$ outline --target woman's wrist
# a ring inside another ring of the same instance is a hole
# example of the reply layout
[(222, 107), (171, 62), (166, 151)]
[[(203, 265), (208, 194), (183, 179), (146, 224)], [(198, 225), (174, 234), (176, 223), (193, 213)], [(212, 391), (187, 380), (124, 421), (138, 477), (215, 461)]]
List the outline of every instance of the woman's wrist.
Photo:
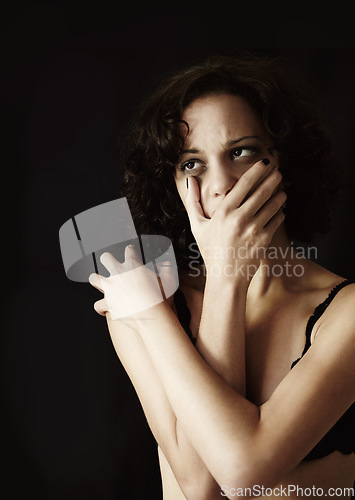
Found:
[(233, 273), (227, 272), (223, 272), (227, 270), (222, 267), (217, 268), (211, 267), (206, 269), (206, 282), (205, 289), (211, 285), (215, 289), (217, 293), (225, 290), (232, 291), (247, 292), (250, 282), (250, 278), (243, 273), (239, 272)]

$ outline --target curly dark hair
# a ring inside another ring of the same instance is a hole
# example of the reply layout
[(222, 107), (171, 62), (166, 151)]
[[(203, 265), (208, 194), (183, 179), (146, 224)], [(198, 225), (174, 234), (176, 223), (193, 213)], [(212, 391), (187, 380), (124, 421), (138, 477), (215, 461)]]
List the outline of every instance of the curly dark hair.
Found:
[(162, 234), (172, 239), (179, 267), (184, 269), (188, 262), (188, 245), (194, 241), (185, 209), (178, 194), (174, 179), (175, 166), (179, 161), (184, 140), (182, 133), (181, 118), (184, 110), (195, 99), (208, 95), (225, 93), (243, 97), (259, 116), (266, 130), (273, 139), (275, 148), (279, 154), (279, 163), (287, 193), (286, 230), (290, 239), (308, 242), (316, 232), (323, 233), (330, 228), (330, 208), (340, 185), (339, 168), (332, 157), (329, 134), (321, 120), (316, 106), (309, 99), (309, 91), (273, 57), (248, 52), (230, 56), (221, 55), (208, 58), (205, 62), (198, 64), (167, 78), (158, 89), (143, 105), (128, 135), (128, 145), (124, 157), (124, 173), (122, 195), (127, 198), (138, 234)]

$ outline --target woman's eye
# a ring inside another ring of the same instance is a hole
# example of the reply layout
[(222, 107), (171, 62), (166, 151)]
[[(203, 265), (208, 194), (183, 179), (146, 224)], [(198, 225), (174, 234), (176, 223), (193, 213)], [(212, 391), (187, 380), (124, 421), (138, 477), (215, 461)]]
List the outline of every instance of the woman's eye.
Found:
[(197, 162), (195, 161), (190, 161), (186, 162), (183, 166), (185, 170), (192, 170), (195, 166)]
[(233, 158), (248, 157), (252, 156), (256, 153), (256, 149), (252, 147), (239, 147), (241, 148), (234, 149), (232, 152), (232, 156)]
[(180, 170), (186, 173), (187, 174), (192, 173), (196, 173), (197, 169), (199, 171), (203, 165), (203, 164), (201, 161), (197, 160), (189, 160), (180, 165)]

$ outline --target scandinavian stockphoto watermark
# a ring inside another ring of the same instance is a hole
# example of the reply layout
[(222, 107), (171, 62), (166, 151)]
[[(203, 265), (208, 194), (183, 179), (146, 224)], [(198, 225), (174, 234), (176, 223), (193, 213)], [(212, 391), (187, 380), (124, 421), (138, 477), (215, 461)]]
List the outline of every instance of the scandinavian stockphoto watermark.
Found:
[[(59, 237), (64, 268), (68, 278), (73, 281), (86, 282), (92, 273), (100, 274), (106, 279), (101, 281), (113, 292), (107, 295), (118, 298), (114, 302), (120, 305), (112, 308), (117, 319), (146, 309), (172, 296), (179, 286), (178, 270), (172, 243), (170, 239), (161, 235), (137, 235), (126, 197), (121, 198), (89, 209), (74, 216), (63, 224), (59, 232)], [(217, 246), (204, 248), (204, 258), (212, 259), (213, 265), (209, 267), (208, 273), (213, 276), (242, 276), (250, 279), (261, 266), (263, 273), (274, 277), (286, 276), (299, 278), (304, 274), (304, 258), (317, 260), (317, 247), (296, 247), (292, 244), (287, 248), (272, 246), (266, 249), (253, 246), (223, 248)], [(131, 245), (135, 247), (141, 261), (140, 267), (132, 269), (125, 265), (118, 273), (107, 275), (107, 270), (100, 260), (104, 252), (111, 253), (117, 261), (123, 262), (126, 247)], [(193, 242), (188, 249), (190, 276), (197, 276), (207, 269), (201, 265), (201, 256), (197, 244)], [(152, 291), (150, 295), (138, 294), (130, 285), (135, 282), (139, 284), (146, 283), (148, 278), (151, 286), (142, 286)]]
[(354, 495), (354, 487), (334, 488), (330, 488), (326, 490), (321, 487), (314, 486), (310, 487), (302, 487), (298, 485), (289, 484), (284, 486), (280, 485), (273, 488), (267, 487), (260, 485), (254, 485), (253, 487), (237, 488), (232, 488), (227, 485), (222, 485), (220, 495), (223, 497), (233, 498), (234, 497), (257, 497), (264, 496), (269, 497), (273, 496), (280, 497), (284, 496), (285, 497), (295, 496), (300, 497), (322, 497), (326, 496), (333, 497), (341, 497), (346, 498)]
[[(266, 248), (252, 248), (252, 254), (254, 259), (259, 260), (260, 264), (253, 264), (245, 263), (248, 259), (251, 253), (251, 248), (246, 246), (242, 246), (238, 248), (232, 247), (206, 247), (204, 250), (204, 258), (212, 259), (216, 262), (210, 266), (208, 271), (211, 276), (218, 276), (235, 277), (240, 276), (250, 278), (255, 274), (259, 267), (262, 267), (262, 272), (268, 276), (278, 277), (285, 275), (288, 277), (302, 277), (305, 271), (304, 266), (304, 259), (317, 260), (317, 247), (313, 246), (306, 247), (296, 246), (291, 241), (291, 246), (286, 247), (272, 246)], [(189, 245), (189, 275), (193, 277), (199, 276), (202, 273), (206, 274), (206, 268), (201, 265), (201, 256), (196, 242)]]
[[(67, 276), (70, 280), (80, 282), (88, 282), (89, 276), (94, 273), (102, 276), (101, 285), (105, 284), (107, 295), (106, 299), (113, 319), (123, 318), (145, 310), (161, 302), (173, 295), (179, 285), (177, 264), (172, 243), (168, 237), (160, 235), (141, 235), (137, 234), (128, 203), (126, 198), (120, 198), (88, 209), (72, 217), (63, 224), (59, 231), (59, 238), (64, 268)], [(113, 273), (106, 268), (101, 261), (102, 255), (107, 252), (111, 254), (117, 261), (123, 263), (126, 249), (132, 245), (135, 249), (141, 265), (131, 264), (125, 262), (125, 266), (117, 266), (118, 271)], [(145, 294), (138, 293), (143, 286)]]

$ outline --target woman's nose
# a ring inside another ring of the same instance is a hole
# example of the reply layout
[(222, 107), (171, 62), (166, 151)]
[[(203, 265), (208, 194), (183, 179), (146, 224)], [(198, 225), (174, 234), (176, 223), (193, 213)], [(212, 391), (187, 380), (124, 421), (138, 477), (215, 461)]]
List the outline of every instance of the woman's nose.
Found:
[(222, 164), (217, 164), (214, 169), (211, 168), (208, 173), (209, 179), (205, 179), (208, 181), (207, 192), (208, 190), (208, 196), (212, 198), (224, 197), (234, 186), (238, 179), (237, 172), (236, 174), (235, 169), (227, 168), (229, 167)]
[(217, 207), (223, 200), (233, 187), (241, 176), (243, 172), (238, 172), (234, 165), (227, 165), (222, 162), (219, 162), (214, 164), (210, 164), (200, 186), (201, 192), (201, 202), (205, 213), (207, 217), (211, 217)]

